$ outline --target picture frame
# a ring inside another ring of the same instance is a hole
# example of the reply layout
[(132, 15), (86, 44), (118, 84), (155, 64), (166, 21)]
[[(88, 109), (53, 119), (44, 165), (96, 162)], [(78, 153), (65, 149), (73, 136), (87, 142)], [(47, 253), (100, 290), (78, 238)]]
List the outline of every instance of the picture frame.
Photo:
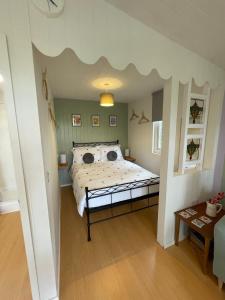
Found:
[(81, 115), (79, 114), (72, 114), (72, 127), (81, 127), (81, 123), (82, 125), (81, 120)]
[(195, 138), (188, 138), (187, 141), (186, 157), (185, 161), (187, 162), (191, 162), (192, 160), (193, 164), (195, 161), (199, 161), (201, 159), (202, 143), (202, 139), (201, 137), (197, 137)]
[(110, 115), (109, 118), (109, 126), (112, 127), (117, 127), (117, 116), (115, 115)]
[(100, 127), (100, 115), (96, 114), (97, 115), (91, 115), (91, 121), (92, 127)]
[(206, 105), (205, 100), (196, 98), (191, 98), (190, 102), (189, 117), (189, 124), (200, 125), (201, 125), (204, 123), (205, 113), (205, 107)]

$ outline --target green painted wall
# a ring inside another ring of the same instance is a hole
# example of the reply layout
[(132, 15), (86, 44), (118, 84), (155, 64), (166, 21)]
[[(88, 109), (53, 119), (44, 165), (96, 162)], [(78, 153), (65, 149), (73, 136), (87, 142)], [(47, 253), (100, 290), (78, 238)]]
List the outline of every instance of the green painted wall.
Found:
[[(116, 103), (114, 107), (105, 108), (100, 106), (98, 102), (82, 100), (55, 99), (54, 101), (57, 126), (57, 135), (58, 153), (66, 152), (69, 163), (70, 164), (72, 160), (72, 155), (71, 151), (72, 147), (72, 141), (81, 142), (104, 141), (111, 141), (119, 139), (123, 151), (127, 147), (128, 143), (128, 105), (125, 103)], [(71, 180), (67, 169), (63, 170), (60, 170), (60, 185), (71, 183)], [(81, 114), (82, 126), (80, 127), (72, 127), (72, 114)], [(98, 114), (100, 115), (100, 127), (92, 127), (91, 122), (91, 115)], [(109, 127), (109, 115), (117, 115), (117, 127)]]

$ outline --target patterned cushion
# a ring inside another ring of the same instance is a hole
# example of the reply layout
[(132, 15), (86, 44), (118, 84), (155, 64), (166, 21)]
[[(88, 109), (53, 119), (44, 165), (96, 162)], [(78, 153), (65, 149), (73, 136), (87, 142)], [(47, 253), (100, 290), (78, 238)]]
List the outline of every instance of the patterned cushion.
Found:
[(86, 153), (83, 155), (83, 159), (84, 163), (89, 164), (94, 162), (94, 155), (91, 153)]
[(101, 161), (108, 161), (108, 160), (107, 156), (108, 152), (113, 151), (117, 153), (117, 160), (123, 160), (123, 157), (121, 152), (120, 145), (113, 145), (107, 146), (103, 145), (101, 146), (100, 147), (101, 157)]
[(100, 151), (99, 147), (77, 147), (72, 149), (73, 155), (73, 163), (77, 163), (80, 164), (84, 163), (83, 158), (83, 157), (85, 154), (86, 153), (91, 153), (94, 157), (94, 162), (99, 162), (100, 160)]
[(114, 151), (110, 151), (107, 153), (107, 157), (109, 161), (115, 161), (117, 158), (117, 153)]

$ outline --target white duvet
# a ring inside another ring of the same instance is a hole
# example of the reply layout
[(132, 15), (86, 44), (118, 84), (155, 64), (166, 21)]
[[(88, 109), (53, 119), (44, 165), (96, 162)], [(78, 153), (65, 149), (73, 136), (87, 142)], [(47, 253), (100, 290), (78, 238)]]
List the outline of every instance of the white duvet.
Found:
[[(72, 168), (73, 188), (75, 198), (77, 202), (78, 213), (82, 216), (86, 204), (85, 187), (88, 187), (89, 190), (94, 189), (98, 189), (103, 188), (109, 186), (115, 185), (158, 177), (158, 175), (154, 174), (135, 164), (125, 160), (119, 160), (115, 161), (98, 162), (91, 164), (78, 164), (74, 163)], [(108, 195), (95, 198), (89, 200), (89, 207), (96, 207), (109, 204), (111, 203), (111, 197)], [(126, 200), (131, 198), (130, 191), (124, 191), (119, 193), (113, 194), (113, 203)], [(138, 188), (132, 191), (132, 198), (138, 197), (143, 195), (148, 194), (148, 188), (143, 186), (142, 188)], [(159, 184), (150, 186), (150, 193), (159, 192)]]

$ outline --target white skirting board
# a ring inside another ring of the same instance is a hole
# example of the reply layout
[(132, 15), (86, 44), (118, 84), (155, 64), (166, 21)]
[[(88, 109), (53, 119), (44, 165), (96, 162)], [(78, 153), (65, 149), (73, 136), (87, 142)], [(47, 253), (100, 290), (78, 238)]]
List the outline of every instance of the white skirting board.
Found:
[(60, 185), (61, 189), (63, 187), (72, 186), (72, 183), (68, 183), (70, 184), (64, 184)]
[(16, 200), (12, 201), (0, 201), (0, 214), (4, 214), (12, 212), (19, 211), (20, 209), (19, 204), (20, 203)]

